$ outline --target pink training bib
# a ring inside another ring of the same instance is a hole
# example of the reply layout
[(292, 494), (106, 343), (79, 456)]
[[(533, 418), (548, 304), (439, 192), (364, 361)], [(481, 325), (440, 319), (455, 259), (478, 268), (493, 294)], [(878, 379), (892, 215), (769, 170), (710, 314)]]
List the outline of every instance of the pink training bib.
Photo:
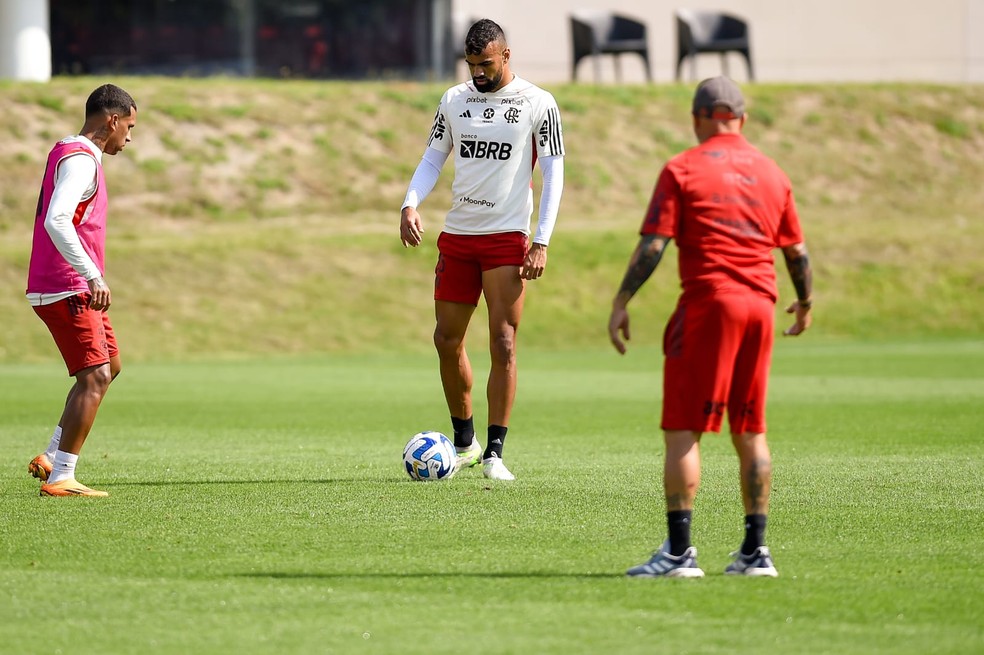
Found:
[[(49, 153), (36, 211), (32, 251), (29, 268), (27, 293), (56, 293), (68, 291), (88, 291), (87, 281), (74, 270), (57, 249), (45, 228), (44, 223), (54, 190), (58, 164), (67, 157), (81, 153), (87, 156), (94, 156), (87, 146), (79, 141), (63, 140), (56, 144)], [(72, 219), (83, 248), (103, 274), (105, 271), (105, 236), (108, 199), (101, 164), (96, 159), (97, 181), (96, 191), (91, 197), (80, 202)]]

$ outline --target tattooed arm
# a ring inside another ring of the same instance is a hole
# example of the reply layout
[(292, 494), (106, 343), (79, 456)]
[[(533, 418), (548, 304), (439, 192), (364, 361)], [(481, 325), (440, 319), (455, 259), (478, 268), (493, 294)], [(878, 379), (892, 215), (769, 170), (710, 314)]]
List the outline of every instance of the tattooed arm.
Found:
[(797, 300), (786, 309), (787, 313), (795, 314), (795, 324), (783, 332), (786, 336), (795, 336), (801, 334), (808, 328), (812, 322), (811, 312), (812, 304), (812, 270), (808, 253), (804, 242), (782, 248), (788, 271), (797, 295)]
[(629, 301), (653, 273), (660, 261), (670, 238), (666, 236), (646, 234), (642, 236), (631, 258), (620, 288), (614, 300), (609, 322), (609, 336), (614, 347), (623, 355), (627, 350), (622, 336), (627, 342), (630, 338), (629, 321), (627, 306)]

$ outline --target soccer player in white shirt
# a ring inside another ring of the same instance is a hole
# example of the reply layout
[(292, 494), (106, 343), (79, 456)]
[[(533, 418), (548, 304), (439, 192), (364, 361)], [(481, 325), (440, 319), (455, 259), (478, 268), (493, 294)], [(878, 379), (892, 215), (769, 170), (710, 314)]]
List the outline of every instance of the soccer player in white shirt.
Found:
[[(547, 263), (547, 247), (555, 224), (563, 188), (563, 138), (558, 105), (551, 94), (516, 76), (508, 65), (511, 53), (500, 25), (485, 18), (472, 25), (465, 39), (465, 57), (472, 79), (449, 89), (442, 97), (423, 156), (411, 180), (401, 212), (401, 239), (404, 246), (419, 246), (424, 229), (417, 207), (434, 187), (447, 157), (454, 153), (455, 176), (452, 185), (452, 204), (437, 242), (439, 253), (435, 274), (436, 327), (433, 339), (439, 356), (441, 378), (453, 425), (458, 468), (482, 463), (484, 476), (494, 480), (514, 480), (513, 474), (503, 464), (502, 451), (515, 395), (517, 378), (516, 335), (522, 313), (526, 281), (541, 277)], [(468, 324), (483, 292), (489, 313), (491, 367), (487, 387), (489, 419), (485, 451), (475, 437), (471, 394), (474, 375), (464, 346)], [(533, 207), (532, 172), (538, 162), (543, 178), (536, 232), (529, 244), (530, 223)]]

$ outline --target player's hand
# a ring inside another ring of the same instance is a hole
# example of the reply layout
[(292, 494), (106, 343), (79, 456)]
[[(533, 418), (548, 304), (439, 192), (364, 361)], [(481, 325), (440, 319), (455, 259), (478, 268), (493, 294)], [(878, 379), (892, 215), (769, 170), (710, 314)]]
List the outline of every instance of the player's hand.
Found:
[(401, 212), (401, 222), (400, 226), (401, 240), (405, 248), (408, 246), (417, 247), (422, 241), (422, 235), (424, 231), (421, 218), (416, 209), (412, 207), (405, 207)]
[(99, 311), (105, 311), (111, 306), (111, 293), (110, 289), (102, 277), (97, 277), (87, 281), (90, 293), (89, 307), (94, 310)]
[(527, 280), (534, 280), (539, 278), (543, 273), (546, 265), (547, 257), (547, 246), (533, 242), (528, 252), (520, 269), (520, 278)]
[(803, 305), (798, 301), (794, 301), (786, 310), (786, 312), (795, 315), (795, 323), (782, 333), (786, 336), (798, 336), (807, 330), (810, 326), (812, 322), (811, 309), (811, 305)]
[(627, 349), (626, 345), (622, 339), (623, 335), (626, 342), (630, 340), (629, 314), (626, 307), (615, 305), (612, 310), (609, 321), (608, 329), (610, 340), (615, 348), (619, 353), (624, 355)]

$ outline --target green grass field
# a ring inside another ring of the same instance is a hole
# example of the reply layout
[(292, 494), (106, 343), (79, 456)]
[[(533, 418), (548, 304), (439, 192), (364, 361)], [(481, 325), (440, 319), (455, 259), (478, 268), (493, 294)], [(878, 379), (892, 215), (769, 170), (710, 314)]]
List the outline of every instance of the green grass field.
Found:
[[(742, 537), (736, 461), (727, 438), (708, 436), (693, 535), (707, 576), (701, 580), (628, 580), (622, 572), (646, 557), (663, 539), (658, 413), (660, 353), (645, 346), (622, 358), (604, 349), (571, 353), (521, 352), (520, 394), (506, 451), (516, 483), (488, 483), (474, 470), (440, 483), (413, 483), (400, 468), (402, 444), (418, 429), (449, 430), (433, 356), (414, 354), (130, 365), (111, 389), (80, 463), (79, 479), (111, 493), (110, 499), (41, 499), (25, 465), (45, 444), (68, 382), (58, 365), (6, 364), (0, 370), (3, 421), (0, 425), (0, 653), (121, 653), (980, 653), (984, 647), (984, 557), (980, 546), (984, 529), (984, 345), (981, 341), (870, 343), (812, 340), (809, 336), (777, 344), (769, 419), (776, 471), (769, 536), (781, 577), (775, 580), (729, 579), (720, 573)], [(480, 381), (484, 359), (479, 348), (473, 355)]]
[[(428, 231), (421, 249), (403, 250), (397, 235), (398, 210), (445, 84), (141, 78), (116, 79), (137, 98), (141, 119), (130, 148), (106, 165), (112, 202), (108, 276), (126, 369), (109, 393), (80, 464), (79, 479), (112, 493), (109, 499), (41, 499), (25, 465), (46, 443), (69, 385), (48, 334), (23, 299), (39, 174), (50, 143), (78, 129), (83, 99), (103, 79), (58, 77), (48, 84), (0, 82), (0, 134), (7, 136), (0, 195), (0, 495), (0, 654), (261, 653), (782, 653), (982, 653), (984, 604), (984, 279), (979, 258), (984, 245), (984, 85), (748, 85), (748, 137), (790, 173), (815, 268), (816, 320), (808, 336), (777, 344), (769, 417), (776, 472), (769, 535), (781, 576), (778, 580), (726, 579), (721, 573), (742, 535), (736, 459), (726, 437), (707, 437), (694, 537), (707, 578), (698, 581), (626, 580), (624, 570), (646, 558), (664, 537), (659, 420), (661, 328), (677, 296), (674, 250), (633, 304), (633, 343), (626, 359), (605, 346), (609, 302), (623, 275), (654, 180), (666, 158), (693, 143), (688, 114), (691, 87), (672, 84), (626, 86), (556, 85), (567, 147), (564, 197), (545, 278), (530, 286), (520, 338), (520, 391), (505, 455), (518, 481), (490, 485), (474, 470), (442, 483), (412, 483), (399, 466), (403, 443), (418, 429), (450, 430), (431, 347), (434, 244), (449, 198), (450, 169), (422, 208)], [(479, 390), (484, 387), (487, 332), (481, 307), (468, 336)], [(793, 296), (780, 262), (780, 305)]]

